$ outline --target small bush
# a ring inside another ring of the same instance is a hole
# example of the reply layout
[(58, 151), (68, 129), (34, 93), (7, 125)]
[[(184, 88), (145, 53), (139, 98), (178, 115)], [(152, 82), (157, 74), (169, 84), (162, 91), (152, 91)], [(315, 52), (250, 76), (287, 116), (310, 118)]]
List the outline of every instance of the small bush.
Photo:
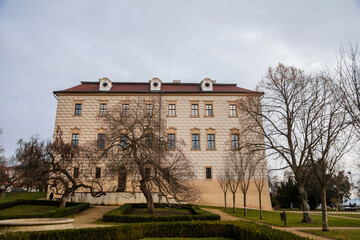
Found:
[[(49, 211), (49, 212), (30, 215), (20, 215), (4, 216), (0, 216), (0, 220), (3, 219), (8, 219), (31, 218), (58, 218), (62, 217), (79, 212), (86, 209), (90, 207), (90, 203), (78, 203), (70, 202), (66, 204), (67, 207)], [(19, 205), (43, 205), (58, 206), (60, 202), (45, 200), (17, 200), (19, 201), (14, 201), (2, 203), (0, 205), (0, 209), (2, 209), (12, 207)]]
[(151, 223), (145, 223), (125, 224), (112, 227), (62, 230), (42, 232), (32, 232), (8, 233), (0, 236), (0, 240), (24, 239), (52, 240), (63, 239), (70, 240), (74, 239), (79, 240), (107, 239), (122, 240), (141, 239), (147, 237), (206, 237), (224, 237), (243, 240), (279, 240), (286, 239), (299, 240), (308, 239), (299, 236), (292, 233), (279, 230), (267, 226), (249, 222), (235, 222), (193, 221), (191, 222), (173, 222)]
[[(148, 222), (158, 222), (181, 221), (189, 221), (198, 220), (202, 221), (209, 220), (220, 220), (220, 215), (210, 213), (202, 210), (198, 206), (193, 207), (190, 205), (182, 205), (181, 208), (185, 208), (191, 211), (192, 215), (185, 215), (163, 216), (155, 216), (133, 215), (126, 215), (133, 209), (143, 208), (147, 208), (147, 204), (124, 204), (124, 205), (107, 213), (103, 215), (103, 222), (118, 222), (125, 223)], [(165, 205), (156, 203), (155, 208), (165, 207)]]

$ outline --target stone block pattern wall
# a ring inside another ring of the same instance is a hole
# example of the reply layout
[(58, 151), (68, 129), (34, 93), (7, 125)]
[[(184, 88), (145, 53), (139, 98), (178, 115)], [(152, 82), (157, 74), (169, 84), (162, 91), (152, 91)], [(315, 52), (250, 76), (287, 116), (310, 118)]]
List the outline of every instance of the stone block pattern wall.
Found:
[[(223, 160), (226, 157), (231, 146), (231, 129), (246, 127), (246, 123), (241, 121), (241, 117), (229, 117), (229, 102), (238, 100), (242, 96), (239, 94), (235, 95), (215, 94), (170, 94), (162, 96), (162, 105), (166, 116), (168, 113), (168, 102), (176, 104), (176, 117), (166, 117), (166, 125), (163, 134), (165, 135), (168, 128), (176, 128), (176, 139), (185, 141), (184, 151), (193, 164), (193, 169), (197, 178), (195, 182), (202, 191), (200, 203), (212, 205), (222, 205), (224, 201), (223, 194), (216, 180), (217, 176), (223, 171), (224, 167)], [(79, 131), (79, 145), (85, 144), (96, 141), (98, 132), (106, 128), (98, 118), (100, 103), (107, 103), (108, 109), (122, 101), (135, 100), (139, 98), (151, 98), (150, 96), (138, 95), (127, 96), (123, 94), (112, 94), (101, 93), (97, 94), (59, 94), (56, 118), (55, 123), (55, 127), (60, 126), (63, 133), (63, 137), (66, 142), (71, 142), (72, 132)], [(249, 207), (258, 208), (258, 193), (253, 183), (249, 188), (247, 202)], [(191, 129), (195, 128), (200, 131), (200, 150), (196, 151), (191, 150)], [(271, 209), (271, 206), (267, 182), (266, 182), (262, 195), (262, 203), (264, 209)], [(215, 134), (215, 146), (216, 150), (207, 150), (207, 141), (206, 130), (209, 129)], [(113, 191), (117, 183), (117, 179), (108, 178), (104, 190)], [(205, 104), (210, 102), (213, 104), (213, 113), (214, 117), (205, 117)], [(191, 104), (195, 102), (199, 104), (199, 117), (191, 117)], [(74, 108), (76, 103), (81, 103), (82, 107), (81, 116), (74, 116)], [(212, 167), (212, 179), (206, 181), (205, 172), (206, 167)], [(237, 196), (237, 205), (242, 207), (242, 195), (239, 190)], [(98, 163), (100, 168), (105, 169), (104, 163)], [(232, 198), (228, 191), (228, 203), (230, 203)], [(80, 168), (80, 175), (85, 170)]]

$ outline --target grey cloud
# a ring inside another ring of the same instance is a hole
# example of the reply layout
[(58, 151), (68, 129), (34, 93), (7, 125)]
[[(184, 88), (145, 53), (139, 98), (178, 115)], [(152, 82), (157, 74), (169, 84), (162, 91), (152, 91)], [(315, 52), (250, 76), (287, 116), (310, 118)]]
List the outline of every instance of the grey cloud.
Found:
[(176, 79), (192, 82), (198, 82), (206, 76), (221, 82), (234, 82), (243, 87), (253, 89), (264, 74), (267, 68), (280, 62), (297, 66), (311, 72), (322, 70), (326, 64), (331, 67), (335, 62), (335, 54), (340, 44), (349, 41), (358, 43), (360, 35), (358, 28), (360, 22), (359, 1), (243, 1), (227, 0), (169, 1), (165, 0), (147, 1), (143, 0), (111, 1), (77, 1), (9, 0), (0, 2), (0, 70), (1, 74), (0, 103), (0, 126), (4, 131), (1, 140), (9, 156), (13, 153), (17, 140), (38, 133), (43, 138), (51, 138), (54, 126), (56, 103), (51, 91), (63, 89), (76, 85), (83, 80), (96, 80), (101, 77), (106, 76), (115, 81), (146, 81), (155, 75), (165, 81)]

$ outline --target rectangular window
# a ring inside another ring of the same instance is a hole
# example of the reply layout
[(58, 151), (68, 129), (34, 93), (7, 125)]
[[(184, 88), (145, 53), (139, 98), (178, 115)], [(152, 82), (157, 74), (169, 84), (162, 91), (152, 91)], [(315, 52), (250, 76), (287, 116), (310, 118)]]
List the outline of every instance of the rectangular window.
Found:
[(100, 110), (99, 115), (104, 116), (102, 115), (106, 115), (107, 105), (106, 103), (101, 103), (100, 106)]
[(211, 104), (206, 104), (205, 108), (206, 106), (206, 116), (213, 116), (213, 105)]
[(79, 168), (78, 167), (74, 167), (74, 172), (73, 177), (75, 178), (79, 178)]
[(176, 108), (175, 104), (169, 104), (169, 114), (167, 115), (172, 116), (176, 116)]
[(206, 179), (212, 179), (212, 168), (210, 167), (206, 167)]
[(81, 116), (82, 104), (81, 103), (77, 103), (76, 105), (75, 103), (75, 108), (74, 115), (77, 116)]
[(97, 143), (97, 148), (100, 149), (104, 149), (105, 141), (105, 134), (98, 134)]
[(170, 180), (170, 169), (168, 168), (163, 168), (162, 174), (163, 172), (163, 178), (167, 181), (169, 182)]
[(127, 144), (128, 138), (127, 140), (127, 135), (123, 134), (121, 134), (120, 137), (120, 150), (123, 150), (127, 148)]
[(193, 104), (191, 105), (192, 111), (192, 116), (199, 116), (198, 105), (199, 104)]
[(199, 134), (192, 134), (192, 149), (200, 149), (200, 143)]
[(145, 180), (149, 181), (150, 180), (150, 176), (151, 172), (150, 168), (145, 168)]
[(125, 115), (129, 115), (130, 113), (130, 111), (129, 104), (123, 104), (122, 107), (122, 113)]
[(101, 178), (101, 168), (99, 167), (96, 168), (95, 178)]
[(153, 104), (147, 104), (146, 107), (146, 112), (148, 115), (152, 115), (153, 111)]
[(215, 135), (213, 134), (209, 134), (207, 135), (208, 149), (215, 149)]
[(152, 136), (150, 135), (145, 135), (145, 144), (146, 148), (149, 148), (150, 149), (152, 145)]
[(236, 104), (230, 104), (230, 116), (232, 117), (237, 116), (237, 113)]
[(72, 134), (72, 138), (71, 143), (72, 149), (74, 149), (78, 148), (79, 140), (79, 134)]
[(239, 149), (239, 135), (237, 134), (233, 134), (231, 135), (232, 143), (232, 149)]
[(175, 134), (168, 134), (168, 149), (175, 149)]

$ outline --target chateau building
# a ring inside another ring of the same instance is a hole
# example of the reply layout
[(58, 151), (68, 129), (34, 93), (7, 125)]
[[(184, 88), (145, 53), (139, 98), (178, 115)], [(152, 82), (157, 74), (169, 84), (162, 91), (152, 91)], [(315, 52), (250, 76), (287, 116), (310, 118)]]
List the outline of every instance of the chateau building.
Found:
[[(241, 135), (240, 128), (247, 125), (241, 121), (241, 114), (237, 108), (236, 102), (243, 97), (249, 95), (260, 98), (262, 93), (241, 88), (234, 84), (222, 84), (208, 78), (203, 79), (200, 83), (182, 83), (178, 79), (170, 83), (163, 83), (159, 78), (154, 78), (147, 82), (113, 82), (106, 78), (102, 78), (97, 82), (83, 82), (79, 85), (63, 90), (53, 92), (58, 100), (55, 127), (60, 126), (65, 141), (76, 147), (90, 141), (97, 141), (98, 145), (103, 144), (106, 134), (106, 129), (97, 116), (106, 114), (107, 110), (118, 103), (122, 104), (123, 112), (129, 109), (128, 100), (139, 98), (145, 99), (161, 95), (162, 103), (161, 107), (166, 109), (166, 125), (163, 129), (168, 148), (175, 148), (175, 140), (183, 140), (185, 154), (191, 160), (196, 178), (195, 183), (201, 190), (200, 204), (224, 205), (224, 195), (217, 181), (219, 175), (224, 168), (224, 160), (231, 149), (235, 149), (239, 147)], [(259, 208), (258, 198), (259, 194), (252, 180), (247, 195), (247, 206), (251, 208)], [(126, 191), (130, 191), (125, 182), (121, 183), (120, 174), (118, 179), (109, 180), (104, 190), (111, 192), (119, 185)], [(262, 209), (271, 209), (267, 178), (262, 193)], [(94, 172), (96, 178), (104, 178), (104, 166), (99, 165)], [(240, 189), (236, 195), (238, 207), (243, 206), (243, 198)], [(126, 201), (119, 197), (104, 202), (112, 204), (120, 204)], [(75, 167), (73, 173), (75, 177), (81, 177), (82, 169)], [(228, 192), (228, 204), (232, 202), (232, 194)], [(264, 142), (263, 138), (258, 141)]]

